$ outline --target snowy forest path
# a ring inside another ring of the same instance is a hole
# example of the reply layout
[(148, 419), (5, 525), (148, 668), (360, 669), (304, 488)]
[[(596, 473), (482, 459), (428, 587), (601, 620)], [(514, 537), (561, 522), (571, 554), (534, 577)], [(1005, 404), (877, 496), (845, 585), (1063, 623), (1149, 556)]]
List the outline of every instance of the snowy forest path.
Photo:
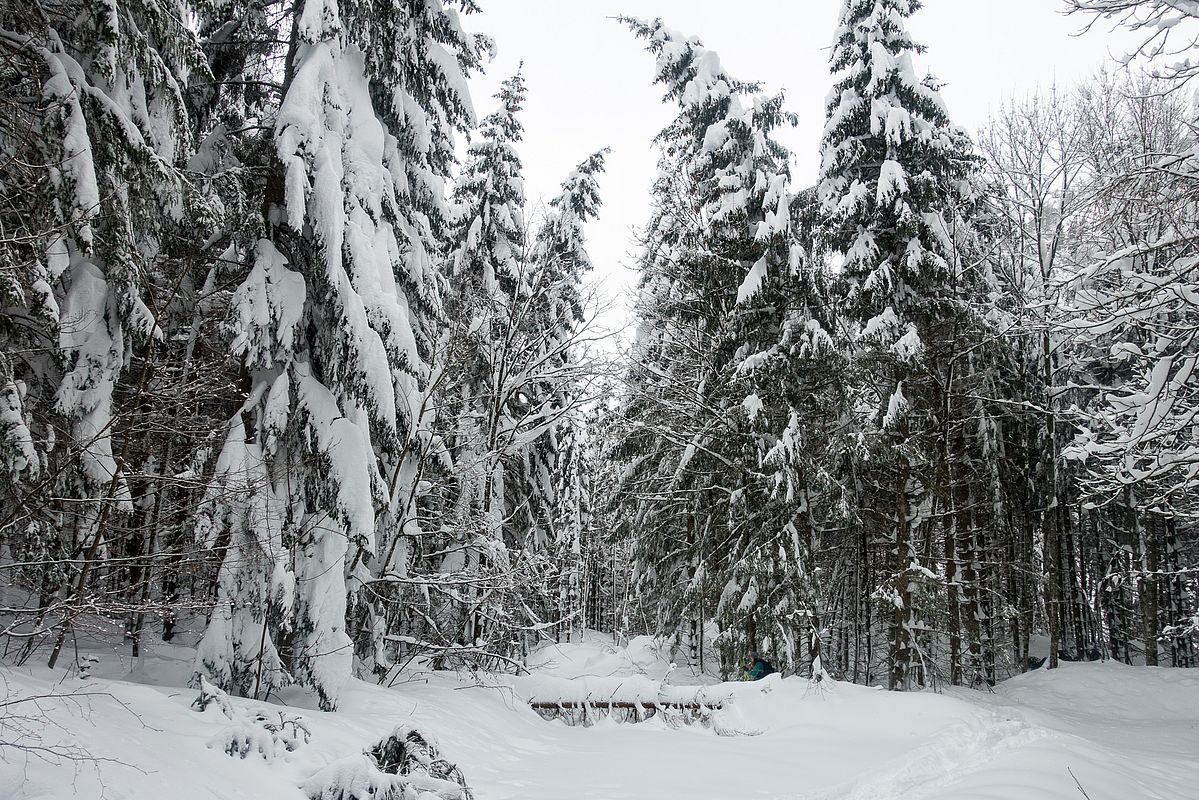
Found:
[(802, 796), (796, 800), (917, 800), (941, 795), (941, 791), (998, 759), (1003, 753), (1023, 747), (1053, 733), (1017, 717), (1007, 717), (997, 713), (988, 717), (982, 716), (950, 725), (931, 740), (883, 764), (877, 769), (834, 789)]
[[(1199, 720), (1194, 699), (1199, 680), (1184, 672), (1138, 671), (1111, 662), (1103, 665), (1072, 665), (1055, 673), (1037, 672), (1006, 683), (987, 693), (954, 688), (945, 694), (976, 706), (979, 714), (948, 726), (912, 750), (834, 788), (800, 796), (800, 800), (960, 800), (970, 798), (1056, 797), (1053, 786), (1076, 796), (1170, 800), (1193, 795), (1194, 752), (1199, 751)], [(1110, 774), (1115, 763), (1123, 765), (1123, 774)]]

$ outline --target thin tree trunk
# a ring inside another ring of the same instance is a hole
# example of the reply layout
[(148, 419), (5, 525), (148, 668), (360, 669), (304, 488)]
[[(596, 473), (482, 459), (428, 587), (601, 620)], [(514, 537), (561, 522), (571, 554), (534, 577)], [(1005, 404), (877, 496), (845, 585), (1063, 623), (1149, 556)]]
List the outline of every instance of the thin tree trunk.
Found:
[(1055, 404), (1052, 393), (1054, 385), (1054, 369), (1051, 337), (1047, 330), (1041, 335), (1043, 382), (1050, 392), (1049, 409), (1045, 416), (1045, 484), (1048, 502), (1043, 519), (1043, 540), (1045, 568), (1044, 596), (1046, 619), (1049, 636), (1048, 670), (1058, 667), (1058, 653), (1062, 634), (1060, 593), (1061, 569), (1060, 533), (1058, 529), (1058, 510), (1059, 496), (1057, 470), (1058, 463)]
[(905, 457), (901, 456), (897, 479), (897, 486), (893, 559), (893, 568), (897, 583), (894, 588), (896, 599), (892, 613), (892, 625), (890, 647), (891, 666), (889, 688), (893, 690), (904, 690), (909, 689), (913, 675), (913, 630), (915, 614), (910, 567), (916, 556), (913, 548), (909, 499), (910, 468)]
[(1139, 589), (1145, 644), (1145, 666), (1158, 666), (1158, 639), (1160, 635), (1159, 614), (1159, 571), (1158, 545), (1159, 538), (1156, 531), (1161, 522), (1151, 514), (1145, 525), (1140, 526), (1138, 530), (1141, 555), (1141, 579), (1139, 583)]

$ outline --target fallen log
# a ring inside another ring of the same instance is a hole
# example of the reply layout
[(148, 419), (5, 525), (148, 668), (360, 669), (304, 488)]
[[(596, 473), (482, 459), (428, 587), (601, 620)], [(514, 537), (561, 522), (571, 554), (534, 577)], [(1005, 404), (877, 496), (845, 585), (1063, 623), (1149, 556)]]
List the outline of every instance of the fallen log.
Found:
[(569, 726), (589, 727), (605, 720), (621, 723), (642, 723), (652, 718), (670, 728), (689, 726), (704, 727), (721, 736), (755, 735), (758, 731), (742, 730), (736, 726), (734, 705), (736, 692), (769, 690), (765, 685), (732, 683), (701, 685), (674, 685), (642, 675), (626, 676), (586, 676), (570, 679), (544, 675), (514, 678), (514, 689), (530, 709), (547, 721), (556, 721)]
[(709, 711), (722, 709), (724, 705), (723, 699), (707, 703), (693, 702), (645, 701), (641, 702), (619, 701), (609, 701), (593, 698), (588, 700), (576, 701), (532, 701), (528, 704), (534, 709), (581, 709), (586, 708), (663, 710), (705, 710)]
[(609, 719), (621, 723), (640, 723), (656, 717), (672, 728), (687, 726), (715, 727), (716, 714), (724, 708), (725, 698), (709, 701), (655, 698), (616, 699), (590, 696), (583, 699), (569, 699), (561, 698), (553, 700), (531, 699), (528, 704), (542, 719), (559, 721), (569, 726), (590, 727), (603, 719)]

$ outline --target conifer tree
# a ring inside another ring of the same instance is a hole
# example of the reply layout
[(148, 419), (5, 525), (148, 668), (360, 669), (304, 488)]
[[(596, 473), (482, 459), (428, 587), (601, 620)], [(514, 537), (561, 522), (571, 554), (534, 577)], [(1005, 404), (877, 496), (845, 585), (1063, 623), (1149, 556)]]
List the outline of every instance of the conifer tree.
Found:
[(542, 340), (546, 358), (536, 385), (532, 389), (538, 403), (550, 411), (555, 422), (548, 432), (529, 443), (525, 463), (526, 496), (532, 518), (544, 517), (562, 572), (558, 609), (559, 617), (568, 620), (567, 634), (582, 627), (582, 543), (592, 523), (591, 473), (597, 466), (587, 458), (591, 451), (579, 404), (592, 393), (585, 342), (578, 341), (588, 325), (582, 282), (592, 267), (584, 236), (584, 224), (598, 215), (601, 203), (598, 182), (608, 150), (594, 152), (568, 175), (558, 196), (550, 200), (548, 213), (533, 242), (534, 284), (543, 288), (530, 316)]
[[(518, 394), (510, 391), (511, 345), (519, 334), (521, 312), (530, 295), (521, 164), (516, 148), (524, 133), (517, 116), (525, 100), (525, 82), (519, 73), (505, 81), (496, 96), (501, 106), (482, 121), (479, 140), (472, 144), (455, 190), (454, 250), (448, 263), (451, 293), (446, 302), (450, 314), (461, 323), (453, 350), (461, 365), (461, 375), (452, 388), (454, 396), (449, 408), (451, 453), (455, 466), (456, 486), (451, 520), (454, 540), (442, 569), (448, 572), (505, 569), (508, 563), (503, 529), (510, 512), (508, 486), (513, 457), (503, 440), (511, 429)], [(479, 628), (490, 615), (476, 606), (486, 591), (471, 587), (460, 636), (468, 643), (489, 638)]]
[(638, 307), (639, 326), (625, 407), (629, 428), (617, 454), (628, 466), (622, 495), (639, 531), (637, 558), (644, 592), (656, 598), (661, 629), (687, 638), (698, 660), (703, 620), (716, 618), (722, 630), (717, 645), (726, 671), (752, 650), (763, 648), (787, 659), (794, 651), (786, 636), (774, 635), (776, 615), (795, 611), (794, 578), (798, 573), (784, 503), (772, 502), (772, 487), (760, 467), (771, 445), (765, 432), (779, 413), (780, 393), (758, 393), (753, 369), (780, 339), (783, 313), (780, 290), (791, 269), (786, 154), (769, 134), (787, 119), (780, 96), (757, 97), (758, 85), (736, 81), (723, 68), (716, 53), (654, 21), (624, 20), (657, 58), (656, 75), (680, 113), (656, 138), (662, 153), (651, 221), (645, 233)]
[[(576, 346), (585, 326), (581, 274), (590, 268), (581, 227), (599, 208), (596, 176), (603, 166), (603, 153), (591, 157), (570, 175), (561, 195), (550, 202), (547, 219), (531, 242), (527, 240), (520, 160), (515, 148), (522, 131), (517, 115), (524, 101), (524, 80), (518, 75), (505, 82), (498, 96), (502, 106), (483, 121), (480, 140), (471, 146), (463, 174), (455, 188), (457, 246), (449, 262), (452, 315), (458, 322), (452, 350), (464, 365), (459, 378), (448, 390), (444, 404), (455, 486), (446, 505), (454, 543), (442, 569), (489, 574), (496, 588), (485, 590), (476, 585), (468, 594), (488, 597), (496, 607), (487, 612), (468, 601), (462, 633), (466, 642), (512, 641), (494, 622), (522, 605), (513, 594), (528, 591), (527, 587), (510, 587), (511, 574), (548, 567), (544, 551), (556, 549), (559, 494), (559, 436), (567, 415), (583, 396), (577, 382), (591, 367)], [(483, 619), (492, 620), (485, 631), (480, 628)]]
[[(352, 646), (347, 630), (347, 596), (395, 558), (394, 540), (376, 537), (383, 519), (390, 536), (402, 535), (415, 490), (416, 471), (411, 468), (432, 326), (441, 306), (433, 265), (446, 215), (440, 193), (452, 159), (451, 134), (467, 125), (471, 115), (462, 73), (476, 63), (479, 44), (463, 34), (454, 15), (435, 2), (396, 3), (382, 15), (353, 4), (309, 3), (289, 8), (290, 40), (273, 134), (272, 178), (265, 187), (263, 235), (251, 248), (253, 267), (236, 295), (234, 353), (242, 358), (248, 381), (246, 402), (231, 422), (218, 480), (232, 481), (238, 492), (218, 494), (216, 517), (227, 521), (231, 547), (222, 566), (221, 605), (200, 649), (197, 669), (223, 677), (240, 671), (228, 665), (255, 663), (255, 675), (275, 665), (266, 640), (272, 639), (286, 674), (317, 691), (322, 707), (335, 708), (340, 687), (351, 672)], [(278, 611), (276, 622), (262, 629), (263, 603), (252, 604), (253, 624), (229, 619), (249, 602), (269, 595)], [(363, 626), (377, 664), (383, 657), (384, 627), (370, 620)], [(238, 630), (262, 630), (258, 642), (248, 641)]]
[(859, 406), (867, 410), (861, 422), (871, 456), (865, 477), (875, 495), (864, 504), (881, 510), (865, 523), (888, 540), (889, 573), (883, 587), (889, 614), (889, 687), (906, 688), (923, 681), (920, 633), (928, 627), (922, 600), (935, 577), (919, 554), (917, 531), (931, 508), (934, 477), (925, 467), (938, 459), (929, 448), (943, 381), (933, 371), (943, 361), (932, 352), (958, 317), (961, 301), (957, 285), (963, 273), (959, 251), (974, 159), (967, 135), (952, 125), (932, 77), (917, 78), (912, 57), (922, 50), (906, 32), (906, 19), (922, 6), (918, 0), (848, 0), (843, 4), (831, 58), (832, 71), (840, 76), (829, 97), (817, 191), (830, 248), (842, 254), (846, 313), (851, 326), (849, 342)]
[(4, 267), (0, 269), (0, 290), (4, 306), (4, 351), (0, 358), (1, 458), (6, 468), (4, 485), (18, 490), (0, 513), (0, 528), (16, 523), (28, 533), (48, 565), (73, 565), (44, 571), (56, 584), (42, 599), (57, 595), (57, 631), (49, 662), (56, 665), (71, 621), (71, 611), (92, 591), (96, 561), (117, 545), (134, 500), (129, 477), (140, 455), (129, 431), (134, 407), (144, 402), (151, 361), (163, 335), (152, 298), (163, 282), (162, 265), (176, 266), (171, 250), (175, 239), (189, 240), (184, 228), (195, 198), (182, 170), (194, 147), (183, 90), (190, 77), (204, 75), (204, 61), (181, 9), (135, 0), (102, 4), (64, 3), (50, 11), (41, 3), (0, 10), (0, 60), (4, 60), (0, 149), (4, 154)]

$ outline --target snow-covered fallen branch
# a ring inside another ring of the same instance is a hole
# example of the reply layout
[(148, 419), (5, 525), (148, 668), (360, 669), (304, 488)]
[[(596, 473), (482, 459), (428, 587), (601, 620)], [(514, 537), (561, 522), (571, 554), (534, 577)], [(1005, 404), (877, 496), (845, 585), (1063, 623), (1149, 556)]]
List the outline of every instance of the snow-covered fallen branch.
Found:
[(642, 676), (583, 678), (571, 680), (536, 676), (518, 681), (517, 692), (523, 693), (529, 706), (544, 719), (561, 721), (568, 725), (588, 727), (604, 717), (620, 722), (638, 723), (657, 717), (669, 726), (696, 725), (713, 729), (720, 735), (734, 735), (740, 732), (720, 723), (717, 714), (733, 702), (733, 687), (725, 684), (713, 686), (680, 686), (670, 685)]

